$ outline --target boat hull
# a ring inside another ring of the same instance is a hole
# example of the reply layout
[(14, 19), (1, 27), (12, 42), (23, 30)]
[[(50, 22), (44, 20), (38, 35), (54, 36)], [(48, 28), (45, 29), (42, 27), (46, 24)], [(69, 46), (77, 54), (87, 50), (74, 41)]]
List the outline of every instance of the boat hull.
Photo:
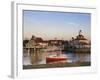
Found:
[(46, 60), (47, 63), (51, 62), (55, 62), (67, 60), (67, 58), (63, 57), (47, 57)]

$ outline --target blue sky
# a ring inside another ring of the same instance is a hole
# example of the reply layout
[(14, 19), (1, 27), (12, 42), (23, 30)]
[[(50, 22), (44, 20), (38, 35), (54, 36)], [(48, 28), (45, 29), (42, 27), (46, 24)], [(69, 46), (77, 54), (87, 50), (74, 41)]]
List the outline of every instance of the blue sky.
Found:
[(24, 10), (23, 12), (24, 16), (23, 14), (24, 23), (23, 21), (24, 27), (24, 38), (31, 38), (32, 35), (35, 35), (37, 37), (41, 37), (45, 40), (53, 39), (55, 38), (60, 39), (69, 40), (73, 37), (77, 36), (79, 30), (82, 30), (85, 37), (90, 40), (91, 36), (91, 14), (89, 13), (77, 13), (73, 12), (75, 13), (71, 12), (58, 12), (42, 11), (34, 11)]

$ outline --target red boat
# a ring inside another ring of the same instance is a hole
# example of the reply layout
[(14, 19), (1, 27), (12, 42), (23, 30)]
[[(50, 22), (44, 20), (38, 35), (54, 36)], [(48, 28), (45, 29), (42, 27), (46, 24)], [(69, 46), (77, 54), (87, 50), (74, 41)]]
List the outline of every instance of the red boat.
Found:
[[(58, 47), (59, 51), (57, 52), (53, 52), (49, 54), (51, 55), (46, 56), (46, 61), (47, 63), (52, 62), (59, 62), (67, 60), (67, 56), (65, 56), (62, 52), (62, 48), (60, 47)], [(53, 46), (52, 48), (54, 49)]]
[(59, 55), (61, 56), (50, 56), (46, 57), (46, 61), (47, 63), (51, 62), (55, 62), (67, 60), (68, 59), (64, 56)]

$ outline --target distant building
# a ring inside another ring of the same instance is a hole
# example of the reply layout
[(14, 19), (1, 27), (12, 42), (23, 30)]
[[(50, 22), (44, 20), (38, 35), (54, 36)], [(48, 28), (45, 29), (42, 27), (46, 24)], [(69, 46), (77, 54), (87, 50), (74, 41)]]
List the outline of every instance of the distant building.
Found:
[[(45, 41), (40, 37), (31, 36), (33, 37), (25, 44), (23, 45), (27, 48), (33, 48), (37, 46), (38, 47), (44, 48), (48, 46), (48, 41)], [(25, 40), (24, 43), (26, 42)]]
[(52, 46), (58, 46), (62, 45), (63, 40), (49, 40), (49, 45)]
[(86, 39), (82, 33), (82, 30), (80, 30), (78, 35), (77, 35), (75, 39), (73, 36), (71, 42), (70, 40), (70, 45), (75, 47), (76, 48), (90, 48), (90, 42)]
[(23, 47), (26, 47), (26, 44), (30, 41), (28, 40), (23, 40)]
[(44, 48), (48, 46), (48, 41), (43, 40), (41, 37), (37, 37), (36, 36), (35, 41), (37, 44), (42, 46), (42, 48)]
[(33, 37), (30, 39), (26, 45), (26, 48), (33, 48), (38, 45), (35, 40), (35, 36), (31, 36)]

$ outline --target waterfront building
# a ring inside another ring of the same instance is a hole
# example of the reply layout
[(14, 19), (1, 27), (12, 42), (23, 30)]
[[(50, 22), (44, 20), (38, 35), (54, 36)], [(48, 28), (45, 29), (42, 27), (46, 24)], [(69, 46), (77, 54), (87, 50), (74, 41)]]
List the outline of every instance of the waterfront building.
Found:
[(63, 40), (49, 40), (49, 45), (52, 46), (58, 46), (62, 45)]
[(75, 39), (73, 36), (71, 42), (70, 40), (70, 45), (76, 48), (90, 48), (90, 42), (86, 39), (82, 33), (82, 30), (80, 30), (77, 36), (76, 37)]
[[(43, 38), (38, 38), (34, 36), (32, 36), (32, 37), (25, 46), (24, 49), (25, 50), (26, 50), (28, 55), (30, 56), (31, 62), (33, 64), (34, 64), (40, 60), (42, 59), (42, 55), (41, 50), (43, 48), (42, 45), (39, 44), (39, 43), (42, 39)], [(24, 53), (24, 52), (23, 51), (23, 53)]]

